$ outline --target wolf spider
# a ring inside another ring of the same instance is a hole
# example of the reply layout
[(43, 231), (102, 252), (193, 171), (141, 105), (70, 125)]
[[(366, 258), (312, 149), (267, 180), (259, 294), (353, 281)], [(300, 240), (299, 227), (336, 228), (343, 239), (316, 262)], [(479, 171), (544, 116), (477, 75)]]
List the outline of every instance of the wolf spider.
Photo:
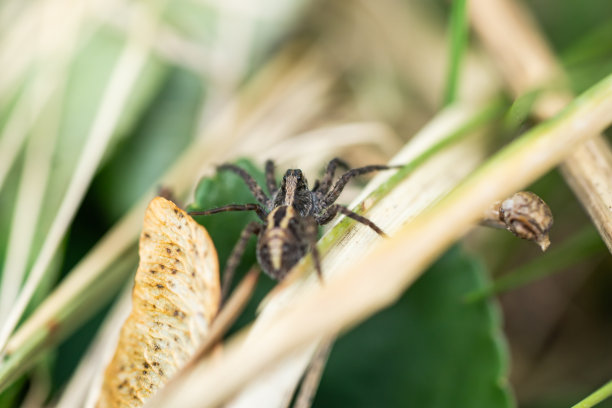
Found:
[(335, 202), (350, 179), (356, 176), (379, 170), (396, 168), (399, 166), (373, 165), (348, 170), (333, 184), (333, 180), (337, 166), (349, 169), (348, 165), (336, 157), (328, 163), (323, 179), (315, 181), (311, 191), (300, 169), (287, 170), (278, 188), (275, 179), (275, 165), (270, 159), (265, 163), (266, 186), (269, 193), (269, 197), (247, 171), (233, 164), (224, 164), (218, 167), (218, 171), (229, 170), (242, 178), (258, 203), (240, 204), (232, 204), (204, 211), (191, 211), (190, 215), (207, 215), (229, 211), (254, 211), (264, 223), (252, 221), (244, 229), (227, 262), (224, 273), (221, 299), (225, 299), (231, 281), (251, 235), (257, 235), (256, 257), (261, 267), (268, 275), (277, 280), (281, 280), (289, 271), (310, 249), (318, 276), (322, 278), (319, 253), (316, 246), (318, 225), (328, 224), (339, 212), (368, 226), (381, 236), (386, 236), (384, 232), (370, 220)]

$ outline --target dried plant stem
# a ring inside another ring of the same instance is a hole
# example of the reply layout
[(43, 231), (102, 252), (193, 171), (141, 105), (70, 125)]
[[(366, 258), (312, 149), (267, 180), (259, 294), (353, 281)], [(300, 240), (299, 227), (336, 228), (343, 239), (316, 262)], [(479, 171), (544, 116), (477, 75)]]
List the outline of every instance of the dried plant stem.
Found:
[(523, 187), (557, 164), (579, 144), (600, 132), (612, 122), (612, 77), (611, 75), (575, 101), (554, 120), (539, 126), (517, 140), (497, 154), (437, 204), (404, 226), (389, 239), (381, 241), (364, 259), (344, 265), (335, 279), (329, 279), (324, 286), (311, 288), (294, 294), (290, 305), (262, 324), (256, 334), (252, 333), (245, 344), (229, 340), (223, 357), (214, 361), (206, 360), (181, 381), (168, 385), (150, 406), (177, 406), (188, 407), (217, 406), (265, 368), (322, 336), (329, 336), (356, 324), (377, 311), (395, 301), (433, 259), (477, 222), (491, 203)]
[[(444, 195), (483, 160), (486, 153), (480, 136), (473, 132), (503, 114), (503, 105), (494, 103), (484, 109), (464, 106), (455, 106), (442, 112), (415, 136), (390, 162), (396, 164), (403, 163), (404, 167), (395, 173), (383, 172), (372, 180), (350, 206), (353, 211), (366, 215), (386, 231), (390, 232)], [(229, 404), (233, 407), (265, 406), (272, 407), (283, 407), (287, 405), (317, 346), (315, 342), (274, 368), (262, 374)], [(370, 250), (375, 241), (371, 234), (365, 233), (353, 236), (350, 241), (353, 245), (348, 248), (342, 248), (349, 234), (360, 228), (348, 219), (343, 219), (326, 234), (318, 246), (323, 258), (323, 267), (326, 276), (333, 276), (344, 263), (344, 259), (359, 257)], [(251, 332), (256, 333), (267, 320), (274, 319), (276, 311), (284, 309), (296, 291), (303, 290), (304, 285), (320, 285), (316, 279), (302, 279), (310, 269), (308, 258), (292, 274), (283, 281), (263, 303), (264, 307)], [(395, 197), (415, 197), (405, 208), (397, 209)], [(418, 196), (414, 196), (414, 191), (419, 191)], [(433, 174), (437, 181), (431, 180)]]
[[(296, 66), (288, 66), (285, 56), (273, 61), (263, 73), (273, 71), (275, 81), (262, 84), (256, 89), (246, 89), (250, 94), (244, 95), (215, 120), (200, 140), (195, 141), (169, 171), (143, 197), (101, 240), (73, 269), (54, 291), (19, 328), (11, 337), (6, 348), (7, 356), (0, 366), (0, 391), (16, 378), (43, 348), (49, 347), (63, 338), (74, 327), (88, 317), (101, 306), (101, 299), (109, 299), (127, 275), (129, 271), (110, 267), (120, 258), (131, 251), (142, 226), (142, 218), (147, 205), (159, 185), (171, 187), (179, 199), (185, 197), (199, 175), (211, 167), (211, 163), (226, 160), (236, 155), (236, 139), (247, 140), (261, 132), (271, 136), (265, 140), (272, 143), (303, 128), (327, 109), (327, 95), (334, 78), (319, 71), (316, 57), (311, 54), (305, 54), (305, 60)], [(282, 128), (277, 125), (273, 107), (282, 105), (287, 110), (300, 111), (300, 115), (285, 114)], [(257, 148), (251, 152), (257, 154), (268, 149), (270, 145), (259, 142)], [(269, 128), (267, 118), (274, 115), (275, 127)], [(308, 95), (298, 92), (306, 86), (309, 90)], [(295, 93), (300, 93), (301, 98), (288, 98)], [(259, 100), (259, 104), (251, 104), (252, 100)], [(313, 82), (313, 77), (317, 78), (319, 82)]]
[(40, 186), (46, 186), (51, 169), (55, 143), (59, 134), (62, 101), (64, 94), (64, 87), (67, 76), (67, 65), (61, 68), (62, 74), (55, 80), (56, 95), (47, 106), (47, 110), (38, 118), (41, 123), (36, 126), (26, 146), (22, 173), (11, 226), (6, 258), (4, 262), (0, 288), (0, 316), (8, 316), (23, 282), (32, 245), (38, 225), (44, 199), (45, 189)]
[(104, 367), (112, 357), (113, 351), (116, 346), (122, 324), (128, 316), (131, 308), (131, 292), (133, 286), (130, 281), (130, 285), (126, 285), (106, 317), (95, 338), (72, 375), (60, 398), (54, 406), (63, 408), (72, 407), (90, 407), (94, 404), (102, 384)]
[(317, 348), (302, 382), (299, 393), (294, 404), (293, 408), (310, 408), (319, 385), (321, 378), (335, 339), (329, 339), (321, 342)]
[(251, 298), (261, 271), (258, 267), (253, 267), (244, 277), (236, 288), (233, 290), (231, 295), (212, 324), (210, 332), (204, 342), (193, 356), (191, 360), (186, 366), (186, 368), (194, 364), (200, 359), (204, 357), (221, 339), (235, 321), (240, 315)]
[[(483, 110), (456, 106), (443, 112), (413, 138), (409, 144), (397, 154), (392, 163), (411, 163), (393, 176), (388, 172), (382, 173), (373, 179), (351, 207), (355, 211), (364, 213), (386, 231), (391, 232), (404, 222), (417, 214), (451, 189), (480, 163), (486, 154), (481, 145), (484, 135), (474, 138), (472, 133), (478, 125), (482, 126), (501, 114), (499, 107), (493, 109), (489, 107)], [(271, 371), (261, 372), (257, 380), (247, 388), (232, 402), (232, 406), (256, 406), (283, 407), (290, 398), (316, 347), (316, 341), (296, 353)], [(364, 232), (354, 235), (361, 228), (344, 219), (329, 231), (318, 245), (323, 257), (323, 268), (327, 280), (335, 275), (345, 264), (344, 260), (362, 256), (370, 250), (379, 238), (373, 233)], [(266, 330), (267, 324), (275, 319), (277, 312), (289, 307), (296, 293), (321, 284), (312, 276), (305, 273), (312, 270), (308, 257), (273, 291), (264, 303), (264, 307), (248, 336), (244, 335), (247, 342), (252, 337), (256, 338), (260, 330)], [(411, 204), (404, 208), (397, 207), (396, 197), (409, 198)], [(413, 195), (416, 190), (420, 190), (418, 195)], [(351, 240), (346, 238), (353, 233)]]
[[(566, 83), (564, 74), (553, 54), (528, 13), (516, 0), (471, 0), (469, 10), (474, 27), (488, 48), (498, 61), (509, 85), (516, 96), (535, 90)], [(608, 248), (612, 251), (612, 177), (612, 151), (603, 136), (596, 136), (582, 145), (566, 158), (561, 167), (563, 176), (588, 212)], [(534, 106), (534, 114), (541, 119), (548, 119), (560, 111), (571, 100), (571, 96), (566, 90), (544, 92)]]
[[(52, 310), (53, 314), (40, 322), (38, 326), (27, 326), (23, 332), (21, 328), (11, 340), (7, 347), (7, 355), (0, 366), (0, 390), (4, 389), (30, 366), (35, 361), (41, 345), (56, 342), (84, 321), (84, 317), (77, 312), (91, 303), (104, 303), (107, 293), (115, 293), (115, 288), (119, 287), (124, 280), (123, 277), (133, 271), (137, 262), (136, 251), (126, 251), (117, 261), (103, 271), (96, 281), (97, 291), (84, 291), (71, 298), (69, 302), (57, 310)], [(64, 291), (54, 292), (54, 296), (62, 296)], [(79, 317), (68, 320), (66, 316), (75, 316)], [(19, 347), (12, 347), (13, 343)], [(49, 304), (52, 306), (58, 302)], [(47, 304), (46, 300), (43, 305)]]
[[(57, 16), (47, 9), (54, 7), (47, 4), (32, 4), (25, 6), (30, 8), (31, 12), (22, 13), (23, 18), (11, 22), (11, 28), (2, 39), (6, 41), (0, 49), (0, 62), (5, 69), (0, 89), (0, 106), (4, 107), (12, 92), (18, 92), (7, 88), (23, 82), (27, 77), (26, 73), (35, 59), (45, 59), (41, 73), (25, 84), (23, 93), (19, 96), (15, 107), (0, 135), (0, 188), (2, 187), (29, 133), (42, 112), (48, 107), (53, 94), (62, 88), (65, 83), (68, 65), (75, 50), (78, 41), (82, 39), (82, 35), (77, 35), (85, 16), (85, 8), (81, 2), (70, 4), (71, 16), (64, 21), (58, 34)], [(23, 47), (23, 44), (32, 41), (31, 26), (36, 26), (39, 33), (35, 47)]]
[(4, 350), (9, 337), (15, 328), (51, 261), (90, 183), (118, 122), (122, 109), (128, 98), (131, 90), (147, 60), (148, 54), (148, 47), (145, 40), (155, 28), (157, 17), (150, 16), (149, 13), (142, 13), (143, 19), (134, 25), (135, 29), (116, 65), (105, 93), (85, 146), (56, 217), (53, 222), (46, 239), (11, 312), (3, 323), (0, 333), (0, 350)]

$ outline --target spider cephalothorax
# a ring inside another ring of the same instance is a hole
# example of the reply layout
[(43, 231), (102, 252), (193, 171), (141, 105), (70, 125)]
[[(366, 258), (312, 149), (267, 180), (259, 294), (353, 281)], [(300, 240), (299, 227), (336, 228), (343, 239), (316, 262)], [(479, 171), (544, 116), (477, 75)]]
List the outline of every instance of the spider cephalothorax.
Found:
[(292, 206), (298, 211), (299, 215), (304, 216), (312, 215), (313, 207), (314, 203), (313, 194), (308, 187), (308, 183), (301, 170), (297, 169), (291, 169), (286, 171), (279, 188), (274, 195), (273, 206), (276, 207), (283, 205)]
[(330, 222), (339, 212), (370, 227), (380, 235), (385, 235), (383, 231), (368, 219), (353, 212), (335, 202), (350, 179), (355, 176), (378, 170), (394, 168), (394, 166), (374, 165), (348, 170), (333, 184), (333, 178), (338, 165), (349, 168), (344, 162), (337, 158), (330, 161), (322, 179), (315, 182), (311, 191), (301, 169), (288, 169), (277, 188), (273, 161), (266, 161), (266, 184), (269, 194), (268, 196), (249, 173), (241, 168), (231, 164), (222, 164), (217, 170), (231, 170), (243, 179), (259, 203), (243, 204), (233, 204), (209, 210), (191, 212), (192, 215), (207, 215), (228, 211), (254, 211), (264, 223), (252, 222), (246, 226), (227, 263), (223, 280), (223, 298), (225, 298), (234, 272), (239, 263), (249, 238), (253, 234), (257, 235), (257, 259), (264, 272), (278, 280), (282, 279), (297, 262), (311, 250), (318, 275), (322, 276), (316, 243), (318, 226)]

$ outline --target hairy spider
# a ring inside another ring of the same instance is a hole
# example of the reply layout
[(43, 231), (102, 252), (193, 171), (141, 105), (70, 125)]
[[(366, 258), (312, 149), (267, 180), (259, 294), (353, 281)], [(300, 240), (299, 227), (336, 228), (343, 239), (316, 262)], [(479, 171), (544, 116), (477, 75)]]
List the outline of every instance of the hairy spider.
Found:
[(287, 170), (278, 188), (275, 179), (275, 165), (270, 159), (265, 163), (266, 185), (269, 193), (268, 197), (249, 173), (234, 164), (224, 164), (218, 167), (218, 171), (227, 170), (235, 173), (243, 179), (254, 196), (258, 203), (240, 204), (232, 204), (204, 211), (191, 211), (190, 215), (207, 215), (229, 211), (254, 211), (264, 223), (250, 222), (244, 229), (227, 262), (224, 273), (221, 298), (225, 298), (235, 270), (239, 263), (251, 235), (257, 235), (256, 257), (261, 267), (268, 275), (277, 280), (281, 280), (289, 271), (310, 249), (318, 276), (322, 277), (319, 254), (316, 245), (318, 226), (330, 222), (339, 212), (368, 226), (380, 235), (385, 236), (384, 232), (370, 220), (353, 212), (345, 207), (335, 203), (339, 196), (350, 179), (356, 176), (375, 171), (395, 168), (399, 166), (374, 165), (348, 170), (333, 184), (333, 180), (337, 166), (349, 169), (348, 165), (337, 157), (329, 162), (321, 181), (317, 180), (311, 191), (300, 169)]

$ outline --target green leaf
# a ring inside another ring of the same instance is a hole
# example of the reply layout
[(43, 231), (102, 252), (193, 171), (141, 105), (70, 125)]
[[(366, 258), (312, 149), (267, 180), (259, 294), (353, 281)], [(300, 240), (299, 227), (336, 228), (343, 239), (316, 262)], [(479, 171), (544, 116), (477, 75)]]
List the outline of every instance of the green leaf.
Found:
[(444, 96), (444, 106), (449, 105), (456, 101), (459, 89), (460, 77), (462, 61), (465, 54), (468, 42), (468, 28), (466, 0), (456, 0), (452, 2), (450, 20), (450, 33), (449, 64), (446, 82), (446, 86)]
[(497, 308), (493, 303), (466, 304), (462, 300), (465, 293), (485, 285), (486, 274), (481, 263), (456, 247), (451, 250), (417, 281), (394, 306), (380, 313), (339, 339), (333, 350), (315, 402), (316, 407), (348, 406), (353, 407), (412, 407), (497, 408), (514, 406), (507, 386), (508, 358)]
[[(230, 204), (257, 203), (257, 202), (243, 180), (235, 174), (229, 171), (220, 171), (210, 178), (205, 178), (200, 181), (195, 193), (195, 202), (188, 207), (188, 211), (206, 210)], [(254, 212), (226, 212), (207, 216), (196, 216), (195, 218), (198, 222), (206, 227), (213, 240), (218, 253), (220, 264), (222, 270), (229, 255), (234, 246), (238, 241), (241, 232), (249, 222), (259, 220)], [(240, 159), (235, 164), (241, 167), (254, 177), (261, 186), (265, 185), (265, 177), (262, 171), (246, 159)], [(245, 252), (243, 265), (252, 265), (255, 261), (254, 246), (250, 245)]]
[[(227, 171), (217, 172), (212, 178), (202, 178), (195, 192), (195, 202), (188, 206), (188, 211), (206, 210), (230, 204), (256, 203), (255, 199), (243, 180), (234, 173)], [(205, 216), (195, 216), (194, 218), (207, 229), (215, 245), (218, 254), (221, 273), (232, 250), (238, 241), (242, 231), (249, 222), (260, 220), (253, 212), (226, 212)], [(272, 287), (276, 283), (265, 276), (260, 282), (249, 305), (237, 322), (236, 328), (241, 327), (254, 316), (258, 303)], [(253, 236), (247, 246), (234, 279), (234, 285), (256, 261), (255, 250), (255, 239)], [(264, 173), (247, 159), (241, 159), (234, 163), (246, 170), (263, 187), (265, 183)]]

